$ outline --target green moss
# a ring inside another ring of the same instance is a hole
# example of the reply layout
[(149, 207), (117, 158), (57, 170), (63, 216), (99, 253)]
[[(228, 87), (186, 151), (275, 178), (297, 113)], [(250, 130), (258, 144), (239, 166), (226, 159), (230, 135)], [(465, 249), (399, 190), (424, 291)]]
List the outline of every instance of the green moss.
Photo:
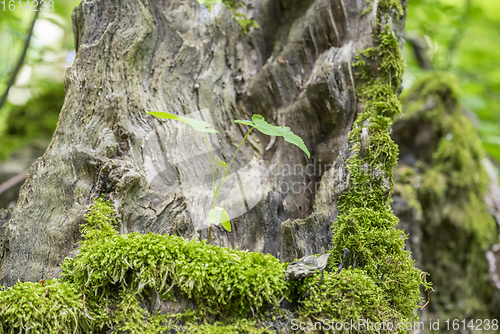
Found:
[(365, 2), (369, 4), (369, 6), (363, 10), (362, 10), (360, 15), (363, 16), (369, 13), (373, 10), (373, 1), (371, 0), (365, 0)]
[[(113, 227), (119, 224), (114, 208), (100, 197), (90, 208), (85, 223), (81, 225), (83, 240), (75, 258), (66, 258), (62, 265), (63, 280), (48, 281), (45, 286), (33, 283), (20, 283), (13, 288), (0, 293), (0, 319), (13, 319), (2, 323), (4, 332), (14, 332), (23, 328), (43, 328), (45, 322), (61, 330), (56, 332), (88, 332), (111, 329), (128, 333), (161, 333), (166, 330), (175, 329), (190, 333), (236, 333), (237, 324), (245, 330), (241, 333), (262, 333), (255, 319), (279, 304), (285, 290), (284, 273), (285, 265), (269, 255), (218, 247), (194, 240), (189, 241), (177, 236), (132, 233), (120, 236)], [(155, 291), (163, 300), (180, 301), (182, 305), (191, 305), (177, 314), (150, 314), (145, 306)], [(250, 322), (245, 318), (254, 318)]]
[(259, 328), (255, 322), (250, 320), (245, 319), (241, 319), (232, 324), (227, 324), (219, 322), (212, 324), (192, 325), (188, 326), (186, 330), (190, 333), (209, 334), (260, 334), (269, 333), (269, 330), (265, 328)]
[[(484, 198), (487, 189), (488, 177), (481, 162), (486, 156), (476, 130), (468, 119), (462, 114), (460, 105), (457, 81), (455, 77), (446, 73), (438, 72), (427, 75), (414, 85), (413, 90), (403, 97), (407, 108), (406, 118), (410, 118), (416, 122), (425, 122), (431, 124), (433, 132), (438, 139), (430, 157), (419, 162), (416, 166), (420, 171), (422, 183), (417, 190), (422, 204), (426, 207), (428, 222), (431, 226), (436, 226), (445, 219), (470, 235), (474, 235), (484, 248), (493, 242), (496, 234), (496, 227), (492, 217), (488, 212)], [(442, 210), (450, 205), (454, 206), (452, 210)]]
[[(111, 296), (115, 290), (123, 287), (138, 294), (147, 288), (155, 289), (164, 299), (173, 299), (175, 291), (182, 296), (195, 302), (199, 310), (208, 314), (245, 316), (251, 312), (257, 313), (261, 309), (276, 304), (282, 295), (285, 287), (283, 282), (284, 268), (277, 259), (269, 255), (218, 247), (194, 240), (189, 241), (181, 237), (164, 235), (131, 233), (124, 235), (106, 233), (100, 238), (94, 238), (95, 234), (87, 234), (78, 255), (73, 259), (67, 259), (63, 265), (63, 276), (72, 282), (87, 289), (95, 295)], [(101, 225), (107, 225), (107, 221), (101, 219)], [(84, 229), (88, 228), (89, 223), (84, 225)]]
[(237, 12), (238, 8), (242, 7), (246, 8), (245, 3), (241, 2), (236, 2), (233, 0), (197, 0), (201, 4), (205, 4), (210, 11), (213, 4), (217, 4), (222, 3), (226, 6), (233, 15), (232, 17), (238, 22), (244, 34), (248, 33), (249, 29), (253, 27), (258, 29), (259, 25), (253, 19), (249, 19), (245, 14)]
[(314, 276), (306, 279), (299, 291), (308, 295), (304, 303), (301, 314), (301, 320), (304, 322), (310, 321), (315, 322), (320, 322), (326, 319), (337, 322), (348, 322), (351, 320), (365, 319), (373, 322), (391, 321), (394, 315), (384, 312), (387, 308), (387, 302), (383, 297), (383, 292), (373, 279), (360, 269), (344, 269), (339, 274), (326, 272), (322, 284), (318, 285), (320, 274)]
[(487, 189), (488, 177), (481, 162), (485, 155), (476, 130), (463, 113), (459, 102), (460, 96), (456, 77), (445, 72), (434, 72), (422, 77), (402, 98), (405, 114), (399, 121), (406, 122), (411, 126), (418, 124), (425, 128), (427, 141), (425, 150), (420, 150), (419, 159), (412, 168), (405, 166), (399, 168), (413, 170), (411, 179), (415, 180), (413, 192), (422, 210), (422, 228), (424, 237), (420, 245), (423, 255), (422, 266), (431, 273), (431, 277), (438, 291), (429, 307), (433, 318), (458, 318), (466, 314), (472, 318), (498, 317), (498, 311), (493, 312), (494, 294), (493, 288), (482, 278), (488, 271), (488, 265), (483, 253), (489, 246), (497, 241), (496, 224), (487, 209), (484, 198)]
[(107, 310), (117, 310), (109, 315), (108, 324), (123, 330), (134, 328), (138, 331), (156, 327), (155, 322), (160, 323), (168, 319), (150, 317), (148, 313), (140, 307), (139, 301), (147, 299), (153, 289), (165, 300), (175, 300), (179, 298), (190, 301), (196, 305), (197, 321), (237, 318), (260, 314), (269, 307), (276, 306), (284, 291), (284, 266), (273, 256), (218, 247), (194, 240), (189, 241), (177, 236), (132, 233), (120, 236), (111, 228), (116, 222), (114, 211), (101, 199), (97, 199), (87, 216), (87, 223), (82, 226), (84, 240), (75, 259), (67, 259), (63, 264), (63, 277), (96, 298), (96, 302)]
[(32, 333), (90, 333), (104, 315), (97, 312), (95, 305), (90, 301), (85, 302), (82, 291), (74, 285), (56, 280), (48, 280), (37, 283), (25, 282), (18, 282), (15, 286), (0, 292), (0, 333), (17, 333), (21, 332)]
[(423, 209), (419, 200), (415, 185), (419, 186), (421, 178), (415, 170), (411, 167), (402, 165), (395, 169), (395, 180), (394, 189), (393, 193), (400, 196), (408, 202), (408, 206), (417, 210), (418, 217), (421, 217), (423, 213)]
[(378, 13), (386, 16), (395, 13), (398, 15), (404, 15), (404, 10), (401, 4), (401, 0), (379, 0), (378, 5)]
[[(345, 163), (349, 173), (350, 188), (338, 201), (340, 215), (333, 226), (333, 247), (329, 265), (334, 271), (342, 261), (345, 248), (350, 251), (344, 263), (345, 268), (354, 267), (355, 263), (358, 269), (350, 269), (337, 275), (329, 275), (329, 286), (324, 291), (321, 298), (309, 297), (306, 301), (306, 305), (319, 304), (321, 309), (325, 309), (325, 313), (313, 316), (324, 316), (332, 311), (341, 320), (364, 315), (371, 319), (386, 320), (395, 322), (416, 320), (415, 310), (421, 301), (420, 287), (428, 288), (429, 284), (425, 281), (425, 273), (414, 267), (414, 262), (405, 249), (405, 236), (396, 228), (398, 221), (390, 207), (393, 182), (393, 169), (397, 163), (398, 148), (389, 135), (393, 117), (401, 112), (401, 106), (397, 94), (401, 83), (404, 66), (398, 43), (388, 24), (380, 23), (393, 14), (402, 15), (402, 7), (398, 1), (386, 0), (378, 2), (378, 17), (379, 29), (373, 39), (375, 46), (360, 52), (356, 66), (358, 78), (364, 83), (356, 92), (364, 107), (363, 113), (359, 114), (349, 135), (350, 142), (354, 155)], [(331, 299), (347, 305), (338, 309), (322, 302), (321, 299)], [(367, 133), (367, 148), (361, 153), (362, 133)], [(312, 316), (314, 311), (303, 308), (300, 314)], [(372, 299), (372, 304), (366, 304), (361, 296), (365, 292), (369, 295), (364, 298)], [(346, 274), (353, 282), (350, 289)]]
[(259, 26), (256, 21), (252, 20), (254, 19), (249, 19), (246, 15), (241, 13), (233, 12), (233, 18), (239, 23), (242, 30), (245, 35), (248, 33), (249, 29), (253, 27), (258, 29), (260, 27)]

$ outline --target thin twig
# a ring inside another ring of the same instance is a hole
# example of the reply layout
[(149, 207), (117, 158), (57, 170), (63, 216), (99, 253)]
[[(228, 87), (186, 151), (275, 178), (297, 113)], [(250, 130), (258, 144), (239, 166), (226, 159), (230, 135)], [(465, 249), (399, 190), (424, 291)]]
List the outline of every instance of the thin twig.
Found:
[(24, 62), (30, 42), (34, 27), (36, 21), (38, 17), (39, 11), (36, 11), (33, 20), (29, 29), (27, 37), (20, 57), (15, 67), (7, 84), (6, 90), (3, 94), (0, 99), (0, 110), (1, 110), (8, 96), (10, 89), (14, 84), (18, 74)]
[(349, 252), (349, 251), (346, 247), (344, 250), (342, 261), (339, 266), (338, 269), (337, 274), (339, 274), (343, 268), (345, 259), (347, 255)]
[(237, 154), (243, 143), (248, 136), (252, 131), (254, 128), (253, 126), (247, 133), (242, 140), (239, 145), (236, 151), (233, 156), (232, 160), (231, 160), (229, 165), (226, 170), (226, 172), (221, 183), (217, 192), (216, 191), (216, 196), (217, 198), (219, 194), (224, 183), (225, 179), (229, 172), (229, 170)]
[(430, 292), (429, 290), (428, 297), (428, 301), (424, 304), (420, 310), (422, 310), (429, 304), (430, 300), (430, 293), (431, 293), (435, 290), (431, 290)]
[(28, 170), (26, 170), (22, 172), (9, 179), (0, 185), (0, 195), (11, 188), (22, 182), (26, 179), (28, 172)]

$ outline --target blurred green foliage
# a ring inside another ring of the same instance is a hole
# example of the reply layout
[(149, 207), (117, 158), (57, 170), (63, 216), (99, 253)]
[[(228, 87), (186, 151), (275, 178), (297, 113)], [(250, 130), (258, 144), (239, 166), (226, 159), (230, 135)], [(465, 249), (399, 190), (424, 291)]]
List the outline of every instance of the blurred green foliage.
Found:
[[(476, 115), (479, 120), (477, 126), (481, 136), (483, 146), (491, 156), (500, 162), (500, 45), (499, 41), (500, 31), (500, 1), (490, 0), (409, 0), (406, 25), (406, 36), (420, 41), (425, 48), (424, 54), (434, 70), (445, 70), (458, 76), (460, 85), (462, 104)], [(406, 42), (404, 53), (408, 68), (405, 77), (405, 86), (409, 87), (412, 81), (428, 71), (420, 67), (411, 44)]]
[(59, 112), (62, 106), (64, 98), (64, 85), (61, 83), (54, 83), (43, 88), (41, 92), (35, 97), (29, 100), (25, 105), (19, 106), (8, 104), (4, 107), (3, 114), (5, 116), (4, 123), (5, 130), (2, 136), (0, 136), (0, 161), (7, 159), (14, 151), (36, 139), (43, 139), (47, 141), (51, 138), (58, 121)]
[[(56, 3), (53, 11), (40, 12), (23, 66), (17, 76), (17, 81), (10, 91), (9, 99), (0, 110), (0, 161), (7, 159), (15, 150), (35, 139), (50, 139), (57, 123), (58, 115), (64, 99), (64, 89), (63, 80), (66, 67), (72, 63), (68, 56), (74, 48), (71, 13), (74, 7), (79, 4), (80, 0), (71, 0)], [(34, 12), (28, 12), (26, 8), (20, 10), (17, 3), (17, 11), (1, 10), (0, 17), (0, 96), (4, 93), (13, 71), (22, 53), (28, 30), (34, 17)], [(16, 95), (17, 99), (11, 99), (11, 95)]]

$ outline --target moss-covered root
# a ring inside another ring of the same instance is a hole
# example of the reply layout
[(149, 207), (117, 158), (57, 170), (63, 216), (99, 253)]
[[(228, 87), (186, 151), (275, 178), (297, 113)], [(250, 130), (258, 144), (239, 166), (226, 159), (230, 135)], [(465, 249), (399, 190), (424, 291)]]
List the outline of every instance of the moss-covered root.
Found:
[[(265, 326), (257, 320), (278, 305), (285, 292), (284, 266), (275, 258), (269, 255), (218, 247), (194, 240), (190, 241), (177, 236), (132, 233), (120, 236), (114, 228), (118, 223), (115, 211), (109, 203), (100, 198), (91, 206), (81, 230), (84, 237), (76, 258), (66, 258), (62, 265), (62, 279), (36, 283), (20, 283), (0, 293), (0, 333), (15, 333), (28, 331), (32, 333), (99, 333), (111, 330), (118, 333), (157, 334), (173, 329), (178, 332), (191, 333), (240, 333), (259, 334), (267, 331)], [(151, 302), (154, 298), (170, 311), (157, 312), (163, 307), (153, 307)]]
[(87, 216), (87, 223), (81, 226), (84, 236), (84, 240), (75, 259), (66, 259), (62, 266), (64, 279), (79, 287), (106, 310), (115, 310), (109, 312), (109, 325), (124, 330), (149, 331), (163, 324), (167, 326), (177, 323), (173, 315), (161, 315), (149, 314), (140, 304), (156, 293), (163, 301), (168, 300), (177, 305), (175, 313), (181, 313), (191, 308), (197, 309), (195, 316), (185, 317), (181, 322), (202, 326), (218, 321), (238, 321), (249, 316), (255, 317), (277, 305), (282, 297), (285, 289), (284, 276), (284, 265), (271, 255), (218, 247), (194, 240), (189, 241), (181, 237), (164, 235), (131, 233), (121, 236), (112, 228), (116, 223), (114, 211), (103, 199), (97, 199)]
[[(421, 301), (420, 286), (429, 287), (424, 273), (417, 269), (405, 248), (405, 235), (396, 229), (398, 222), (390, 206), (393, 181), (393, 169), (397, 162), (398, 148), (389, 135), (393, 117), (402, 111), (397, 93), (400, 87), (404, 65), (397, 40), (390, 26), (392, 15), (404, 15), (399, 1), (385, 0), (378, 3), (377, 18), (378, 27), (373, 38), (374, 46), (360, 52), (356, 65), (358, 80), (363, 82), (356, 95), (364, 105), (364, 110), (357, 118), (350, 133), (350, 144), (354, 154), (346, 161), (346, 167), (349, 172), (349, 190), (338, 200), (340, 215), (334, 225), (333, 247), (330, 266), (333, 274), (327, 276), (327, 285), (307, 298), (300, 314), (305, 317), (324, 317), (329, 313), (341, 320), (360, 316), (369, 319), (391, 321), (395, 323), (413, 321), (417, 319), (415, 311)], [(334, 300), (344, 306), (331, 306), (321, 300)], [(335, 271), (342, 261), (344, 270), (337, 275)], [(322, 310), (318, 312), (310, 309), (311, 305)], [(373, 301), (369, 306), (364, 302), (367, 298)]]

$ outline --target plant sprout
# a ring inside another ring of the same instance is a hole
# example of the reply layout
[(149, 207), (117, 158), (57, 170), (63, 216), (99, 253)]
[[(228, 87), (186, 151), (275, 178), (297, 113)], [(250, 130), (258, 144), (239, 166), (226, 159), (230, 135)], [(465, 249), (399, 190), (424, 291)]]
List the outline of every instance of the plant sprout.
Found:
[[(209, 225), (209, 230), (207, 242), (210, 243), (212, 228), (213, 225), (220, 224), (229, 232), (231, 232), (231, 225), (229, 215), (226, 210), (220, 207), (216, 206), (218, 197), (231, 166), (237, 154), (245, 140), (254, 128), (264, 134), (272, 136), (281, 136), (288, 142), (297, 146), (307, 154), (310, 159), (310, 153), (305, 145), (303, 140), (292, 132), (289, 127), (277, 126), (272, 125), (265, 121), (264, 117), (258, 114), (254, 114), (251, 121), (243, 120), (235, 120), (236, 123), (252, 126), (240, 143), (229, 164), (229, 166), (215, 154), (212, 156), (207, 133), (219, 133), (217, 130), (210, 128), (210, 124), (206, 122), (182, 116), (173, 115), (167, 112), (160, 112), (154, 111), (147, 113), (161, 119), (168, 119), (177, 120), (187, 124), (197, 131), (204, 133), (209, 154), (212, 174), (212, 183), (213, 203), (207, 217), (207, 221)], [(214, 162), (218, 169), (218, 176), (216, 181), (215, 177)], [(221, 181), (221, 172), (225, 168), (225, 173)]]

